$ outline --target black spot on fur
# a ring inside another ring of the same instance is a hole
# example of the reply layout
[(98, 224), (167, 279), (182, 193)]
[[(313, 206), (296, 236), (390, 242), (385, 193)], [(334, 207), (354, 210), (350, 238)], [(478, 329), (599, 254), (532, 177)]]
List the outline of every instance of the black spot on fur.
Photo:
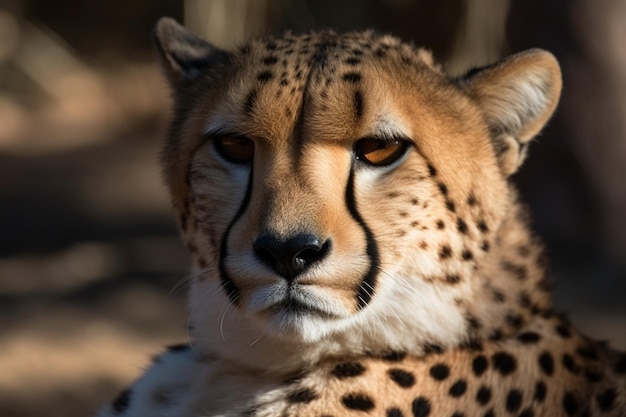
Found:
[(553, 374), (554, 370), (554, 362), (552, 356), (549, 352), (545, 351), (539, 356), (539, 357), (538, 361), (539, 365), (542, 370), (546, 375), (550, 376)]
[(547, 388), (544, 382), (540, 381), (538, 381), (535, 386), (534, 399), (538, 402), (542, 402), (546, 399)]
[(517, 336), (517, 339), (523, 343), (527, 344), (531, 344), (536, 343), (541, 339), (541, 336), (537, 333), (532, 331), (529, 331), (521, 333)]
[(426, 165), (429, 171), (430, 176), (433, 177), (437, 175), (437, 171), (430, 163)]
[(527, 271), (526, 267), (522, 265), (518, 265), (508, 261), (501, 261), (501, 265), (504, 270), (513, 274), (515, 278), (521, 281), (527, 279)]
[(446, 245), (444, 245), (443, 247), (442, 245), (439, 255), (440, 259), (447, 259), (451, 257), (452, 253), (450, 246)]
[(374, 401), (368, 395), (361, 393), (350, 393), (345, 395), (341, 399), (341, 401), (346, 408), (355, 410), (364, 411), (369, 411), (375, 407)]
[(578, 366), (578, 365), (574, 359), (570, 354), (565, 353), (562, 357), (562, 363), (567, 370), (572, 373), (576, 375), (580, 374), (581, 370), (580, 366)]
[(468, 195), (467, 204), (470, 206), (474, 206), (477, 202), (477, 201), (473, 193), (470, 193), (469, 197)]
[(365, 372), (365, 367), (361, 363), (357, 362), (344, 362), (336, 365), (331, 372), (334, 376), (341, 379), (359, 376)]
[(503, 336), (503, 334), (501, 330), (499, 329), (494, 329), (488, 337), (490, 341), (497, 341), (502, 340)]
[(357, 90), (354, 94), (354, 110), (356, 119), (359, 120), (363, 115), (363, 97), (361, 92)]
[(506, 315), (505, 319), (508, 325), (516, 329), (518, 329), (523, 326), (524, 321), (523, 317), (521, 315), (517, 314), (512, 314), (510, 313)]
[(359, 82), (361, 79), (361, 74), (359, 73), (354, 72), (350, 72), (345, 74), (344, 74), (342, 78), (345, 81), (350, 82), (354, 84)]
[(359, 58), (353, 57), (351, 57), (347, 59), (346, 58), (345, 63), (352, 66), (357, 65), (361, 63), (361, 61)]
[(596, 350), (592, 347), (588, 346), (589, 347), (580, 347), (576, 349), (576, 353), (580, 356), (587, 359), (593, 360), (597, 360), (598, 358), (598, 354)]
[(263, 71), (257, 75), (257, 80), (262, 83), (265, 83), (271, 80), (274, 76), (272, 72), (268, 71)]
[(500, 290), (495, 288), (492, 288), (492, 296), (493, 300), (499, 303), (503, 303), (506, 299), (506, 297), (504, 293)]
[(532, 303), (531, 300), (530, 295), (524, 291), (521, 291), (518, 295), (518, 301), (519, 305), (523, 308), (530, 308)]
[(483, 355), (479, 355), (474, 358), (472, 362), (472, 368), (473, 372), (476, 376), (480, 376), (486, 371), (488, 367), (488, 363), (487, 358)]
[(414, 417), (427, 417), (430, 415), (431, 409), (430, 401), (426, 398), (421, 396), (417, 398), (412, 402), (412, 412)]
[(461, 348), (463, 349), (467, 349), (472, 351), (479, 352), (483, 350), (483, 346), (478, 340), (474, 339), (472, 339), (461, 344)]
[(508, 353), (504, 352), (499, 352), (492, 355), (492, 363), (495, 369), (496, 369), (503, 375), (507, 375), (515, 371), (517, 367), (517, 363), (514, 357)]
[(318, 398), (318, 396), (313, 390), (306, 388), (293, 392), (288, 396), (287, 401), (291, 403), (309, 403)]
[(386, 410), (386, 417), (403, 417), (404, 415), (400, 409), (395, 407), (393, 407)]
[(455, 397), (460, 397), (466, 392), (467, 388), (467, 383), (463, 380), (458, 380), (450, 387), (449, 392), (448, 392), (450, 396)]
[(437, 184), (440, 191), (444, 196), (448, 194), (448, 190), (446, 185), (440, 182), (437, 183)]
[(454, 285), (457, 284), (461, 281), (461, 277), (457, 274), (447, 274), (445, 277), (445, 281), (446, 283)]
[(446, 226), (445, 225), (443, 221), (441, 220), (437, 220), (436, 224), (437, 228), (441, 230), (442, 229)]
[(476, 330), (481, 329), (482, 325), (478, 319), (469, 313), (465, 318), (466, 321), (467, 319), (467, 324), (471, 329)]
[(415, 378), (413, 374), (409, 372), (397, 368), (393, 368), (388, 370), (388, 374), (392, 380), (400, 386), (406, 388), (412, 387), (415, 383)]
[(600, 410), (604, 412), (610, 411), (613, 408), (615, 400), (617, 396), (616, 390), (614, 388), (610, 388), (597, 395), (596, 401)]
[(449, 375), (450, 371), (448, 366), (447, 365), (442, 363), (439, 363), (432, 366), (429, 371), (431, 377), (438, 381), (442, 381), (446, 379)]
[(477, 224), (478, 229), (483, 233), (487, 233), (489, 230), (487, 225), (485, 221), (484, 220), (480, 220)]
[(572, 392), (566, 392), (563, 398), (562, 405), (568, 416), (573, 416), (577, 415), (579, 407), (578, 401)]
[(584, 374), (586, 379), (590, 382), (595, 383), (599, 382), (603, 379), (603, 375), (600, 371), (588, 368), (586, 368)]
[(473, 253), (470, 251), (466, 249), (467, 250), (463, 250), (461, 255), (463, 260), (468, 261), (473, 259)]
[(452, 212), (455, 212), (456, 210), (455, 205), (452, 201), (448, 200), (446, 200), (445, 204), (447, 209)]
[(485, 241), (484, 241), (481, 247), (481, 248), (484, 252), (488, 252), (490, 250), (490, 246), (489, 242)]
[(479, 404), (484, 405), (486, 405), (490, 401), (492, 394), (491, 389), (485, 386), (481, 386), (477, 392), (476, 396), (476, 400)]
[(561, 324), (557, 326), (555, 330), (562, 338), (570, 338), (571, 336), (571, 332), (569, 328), (565, 325), (563, 324)]
[(457, 228), (459, 232), (463, 234), (467, 234), (468, 230), (467, 224), (466, 223), (463, 219), (459, 218), (457, 220)]
[(276, 64), (278, 61), (278, 57), (274, 56), (273, 54), (262, 59), (262, 63), (267, 66), (270, 66)]
[(129, 389), (125, 389), (119, 394), (112, 404), (112, 408), (115, 414), (122, 414), (129, 407), (131, 398), (131, 392)]
[(511, 389), (507, 395), (506, 402), (506, 409), (510, 412), (514, 412), (518, 410), (521, 405), (523, 397), (522, 392), (516, 389)]
[(526, 245), (522, 245), (518, 247), (517, 251), (519, 255), (523, 257), (527, 257), (529, 256), (531, 252), (530, 248)]

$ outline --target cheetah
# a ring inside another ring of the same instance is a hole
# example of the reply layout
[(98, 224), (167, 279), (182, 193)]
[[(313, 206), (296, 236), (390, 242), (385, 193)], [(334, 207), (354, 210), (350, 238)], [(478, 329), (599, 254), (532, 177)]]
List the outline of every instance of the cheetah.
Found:
[(371, 31), (340, 34), (330, 31), (256, 39), (230, 52), (217, 48), (168, 18), (162, 18), (155, 27), (156, 44), (175, 104), (168, 138), (162, 156), (164, 174), (178, 218), (181, 235), (193, 258), (190, 290), (190, 344), (169, 347), (129, 389), (100, 411), (99, 417), (315, 416), (520, 417), (626, 416), (626, 355), (579, 333), (553, 307), (544, 249), (530, 230), (528, 218), (509, 179), (524, 160), (529, 142), (545, 125), (557, 105), (562, 83), (558, 62), (548, 51), (529, 50), (459, 76), (447, 75), (427, 51)]

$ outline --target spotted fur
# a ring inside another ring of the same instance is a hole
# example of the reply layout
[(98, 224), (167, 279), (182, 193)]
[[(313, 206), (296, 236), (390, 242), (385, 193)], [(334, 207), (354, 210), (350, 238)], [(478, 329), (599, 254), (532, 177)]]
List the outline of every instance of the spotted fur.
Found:
[[(581, 335), (553, 309), (543, 248), (529, 230), (526, 214), (508, 180), (524, 159), (528, 142), (539, 132), (555, 109), (562, 84), (558, 65), (549, 52), (530, 50), (456, 78), (444, 74), (427, 52), (374, 32), (347, 33), (319, 32), (253, 40), (235, 51), (225, 52), (196, 37), (170, 19), (161, 19), (156, 30), (157, 46), (174, 93), (175, 113), (163, 157), (165, 175), (179, 219), (181, 234), (193, 256), (193, 280), (190, 293), (191, 347), (171, 348), (128, 390), (101, 412), (100, 416), (336, 416), (493, 417), (626, 416), (626, 356)], [(400, 150), (381, 166), (369, 164), (363, 144)], [(222, 149), (224, 137), (254, 148), (248, 159), (238, 160)]]

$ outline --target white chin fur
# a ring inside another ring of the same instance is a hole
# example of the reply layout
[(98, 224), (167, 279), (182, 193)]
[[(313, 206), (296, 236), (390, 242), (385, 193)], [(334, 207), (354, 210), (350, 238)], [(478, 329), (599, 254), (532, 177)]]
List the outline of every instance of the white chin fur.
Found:
[(442, 346), (451, 346), (464, 340), (466, 327), (463, 315), (455, 305), (453, 296), (418, 278), (404, 279), (387, 275), (386, 280), (381, 280), (371, 303), (360, 312), (344, 318), (330, 318), (314, 313), (295, 313), (279, 308), (274, 314), (245, 312), (232, 305), (217, 283), (206, 281), (194, 284), (191, 293), (191, 321), (194, 327), (194, 348), (198, 351), (208, 353), (214, 352), (250, 366), (268, 368), (293, 369), (318, 360), (324, 356), (355, 355), (366, 353), (386, 352), (391, 350), (420, 352), (425, 344), (438, 344)]

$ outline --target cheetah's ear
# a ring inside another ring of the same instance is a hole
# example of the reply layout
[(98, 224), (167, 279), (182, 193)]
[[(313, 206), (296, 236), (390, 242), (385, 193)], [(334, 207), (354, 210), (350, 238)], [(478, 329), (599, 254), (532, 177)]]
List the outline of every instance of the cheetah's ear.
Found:
[(227, 59), (228, 53), (210, 44), (182, 26), (173, 19), (168, 17), (163, 17), (157, 22), (153, 34), (154, 40), (161, 59), (161, 63), (171, 85), (175, 88), (197, 79), (205, 73), (218, 62)]
[(462, 82), (467, 87), (470, 94), (478, 103), (482, 110), (491, 131), (493, 144), (503, 173), (508, 176), (516, 171), (524, 160), (528, 143), (543, 127), (555, 109), (560, 95), (562, 83), (559, 65), (553, 55), (543, 50), (533, 49), (509, 57), (495, 64), (471, 71), (463, 77)]

